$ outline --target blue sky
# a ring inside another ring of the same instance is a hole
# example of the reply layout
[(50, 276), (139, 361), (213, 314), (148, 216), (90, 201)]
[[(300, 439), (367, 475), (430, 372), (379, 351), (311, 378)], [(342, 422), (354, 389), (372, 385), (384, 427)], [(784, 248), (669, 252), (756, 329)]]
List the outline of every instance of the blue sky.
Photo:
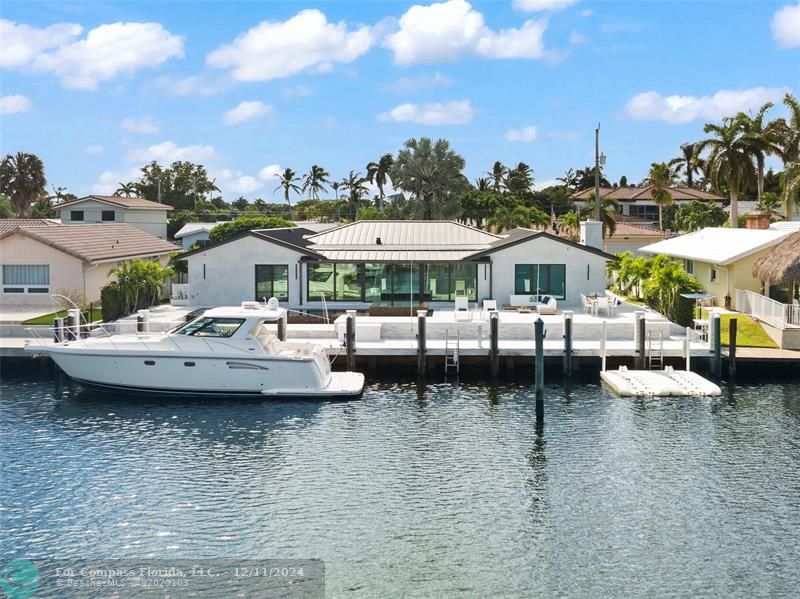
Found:
[(673, 158), (681, 143), (701, 138), (703, 124), (726, 113), (755, 108), (790, 91), (800, 92), (800, 2), (719, 0), (710, 2), (549, 0), (448, 1), (435, 4), (375, 1), (310, 3), (237, 1), (197, 2), (3, 1), (0, 35), (0, 151), (31, 151), (44, 159), (49, 182), (79, 195), (113, 191), (118, 181), (132, 180), (138, 167), (150, 160), (186, 159), (205, 164), (230, 200), (242, 195), (273, 200), (274, 170), (288, 166), (302, 173), (317, 162), (339, 178), (388, 152), (396, 152), (407, 137), (446, 137), (465, 158), (470, 179), (480, 176), (496, 160), (529, 162), (540, 185), (557, 178), (568, 168), (590, 165), (594, 150), (593, 129), (599, 121), (609, 177), (640, 181), (651, 162)]

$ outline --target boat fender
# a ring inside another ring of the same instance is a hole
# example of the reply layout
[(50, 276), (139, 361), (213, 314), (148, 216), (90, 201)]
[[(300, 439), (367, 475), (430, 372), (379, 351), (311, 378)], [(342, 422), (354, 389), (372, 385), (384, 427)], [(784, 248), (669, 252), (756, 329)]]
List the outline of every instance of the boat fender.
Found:
[(628, 370), (627, 366), (623, 365), (622, 364), (619, 368), (619, 371), (622, 372), (627, 372)]

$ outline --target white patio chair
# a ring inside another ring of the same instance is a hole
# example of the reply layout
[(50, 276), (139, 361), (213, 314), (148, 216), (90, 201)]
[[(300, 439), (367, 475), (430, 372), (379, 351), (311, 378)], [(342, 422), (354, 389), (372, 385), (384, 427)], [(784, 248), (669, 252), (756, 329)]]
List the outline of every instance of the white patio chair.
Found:
[(482, 306), (482, 317), (488, 318), (491, 312), (497, 312), (497, 300), (492, 300), (484, 299)]
[(456, 321), (472, 321), (472, 314), (469, 309), (469, 304), (467, 296), (456, 296), (454, 304), (454, 315)]
[(605, 310), (607, 316), (610, 316), (610, 304), (608, 296), (599, 296), (594, 302), (595, 315), (599, 315), (601, 310)]
[(593, 311), (592, 303), (590, 302), (585, 294), (580, 294), (583, 309), (584, 313), (589, 313)]

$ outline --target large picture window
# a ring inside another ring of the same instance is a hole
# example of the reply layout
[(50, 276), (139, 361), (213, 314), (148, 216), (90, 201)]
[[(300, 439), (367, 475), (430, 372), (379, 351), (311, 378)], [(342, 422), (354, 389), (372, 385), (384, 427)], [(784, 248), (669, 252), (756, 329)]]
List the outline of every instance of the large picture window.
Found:
[(260, 302), (264, 298), (268, 298), (274, 297), (281, 301), (288, 301), (288, 265), (255, 265), (255, 286), (256, 300)]
[(549, 295), (557, 299), (565, 300), (566, 294), (565, 264), (516, 264), (515, 269), (515, 294), (522, 295)]
[(49, 265), (3, 265), (2, 270), (3, 293), (49, 293)]

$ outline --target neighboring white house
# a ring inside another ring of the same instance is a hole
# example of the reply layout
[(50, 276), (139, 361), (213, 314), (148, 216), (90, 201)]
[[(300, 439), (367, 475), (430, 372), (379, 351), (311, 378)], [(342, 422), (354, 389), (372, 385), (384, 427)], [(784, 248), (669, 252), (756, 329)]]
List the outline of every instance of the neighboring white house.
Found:
[(323, 308), (323, 300), (334, 308), (366, 308), (375, 303), (401, 305), (413, 302), (452, 303), (456, 296), (465, 295), (472, 302), (495, 298), (499, 304), (510, 303), (510, 295), (544, 294), (554, 296), (560, 305), (579, 306), (581, 294), (603, 293), (605, 286), (605, 265), (615, 257), (601, 251), (600, 223), (585, 223), (590, 229), (586, 246), (541, 231), (517, 229), (506, 235), (497, 235), (450, 221), (360, 221), (319, 233), (301, 228), (248, 231), (228, 239), (184, 254), (188, 262), (190, 304), (200, 306), (236, 304), (242, 301), (275, 297), (289, 307), (317, 310)]
[[(187, 223), (174, 235), (175, 239), (179, 241), (184, 249), (189, 249), (196, 244), (200, 247), (203, 247), (209, 243), (209, 232), (216, 226), (229, 221), (218, 221), (209, 223)], [(337, 227), (339, 223), (322, 223), (314, 221), (299, 221), (295, 223), (298, 227), (306, 229), (312, 232), (320, 232)]]
[(100, 300), (100, 289), (109, 282), (108, 271), (122, 262), (133, 258), (152, 259), (164, 264), (168, 262), (171, 253), (179, 249), (175, 245), (146, 233), (128, 224), (105, 224), (61, 225), (26, 219), (0, 220), (0, 269), (2, 273), (2, 286), (0, 290), (0, 303), (12, 305), (49, 305), (51, 301), (49, 295), (59, 290), (82, 293), (88, 301)]
[(62, 224), (126, 223), (160, 239), (167, 239), (167, 212), (173, 210), (171, 206), (136, 197), (126, 197), (91, 195), (58, 205)]

